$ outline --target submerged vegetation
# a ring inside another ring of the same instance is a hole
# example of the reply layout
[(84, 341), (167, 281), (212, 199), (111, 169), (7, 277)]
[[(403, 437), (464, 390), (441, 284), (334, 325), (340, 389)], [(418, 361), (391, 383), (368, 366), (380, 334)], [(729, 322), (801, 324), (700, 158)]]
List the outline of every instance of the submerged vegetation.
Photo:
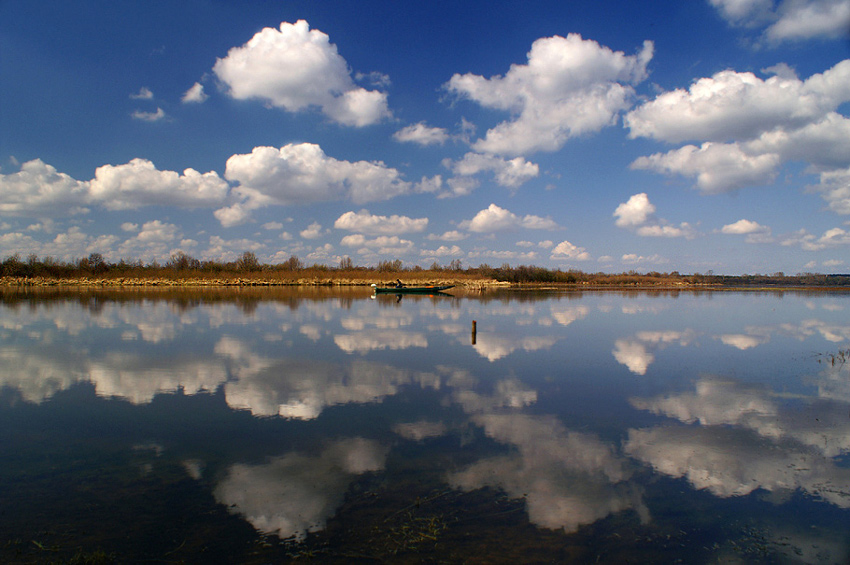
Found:
[(430, 267), (406, 266), (400, 259), (379, 261), (375, 266), (356, 266), (350, 257), (343, 257), (337, 266), (318, 264), (308, 265), (295, 255), (280, 264), (262, 264), (254, 252), (246, 251), (233, 261), (200, 260), (182, 252), (174, 253), (164, 265), (155, 260), (146, 264), (139, 260), (107, 261), (99, 252), (68, 262), (33, 254), (23, 259), (18, 253), (8, 257), (0, 264), (0, 275), (6, 284), (33, 284), (39, 281), (96, 281), (106, 284), (130, 284), (153, 280), (227, 284), (235, 281), (274, 284), (366, 284), (403, 278), (412, 282), (442, 280), (462, 284), (479, 284), (484, 281), (515, 286), (570, 286), (575, 285), (605, 287), (677, 287), (701, 286), (732, 287), (850, 287), (850, 274), (830, 274), (800, 273), (791, 276), (780, 272), (771, 274), (717, 275), (712, 272), (690, 274), (630, 271), (621, 273), (587, 273), (576, 269), (562, 270), (527, 265), (494, 267), (484, 264), (474, 267), (464, 267), (457, 258), (444, 267), (435, 262)]

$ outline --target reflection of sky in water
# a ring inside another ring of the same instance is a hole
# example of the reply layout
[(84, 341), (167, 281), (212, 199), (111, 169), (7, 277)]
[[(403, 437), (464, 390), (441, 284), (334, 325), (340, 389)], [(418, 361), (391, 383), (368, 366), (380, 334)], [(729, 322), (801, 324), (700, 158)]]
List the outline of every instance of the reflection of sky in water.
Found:
[[(446, 465), (429, 476), (465, 494), (489, 487), (524, 502), (527, 519), (538, 527), (571, 535), (608, 517), (631, 515), (644, 529), (661, 528), (670, 517), (656, 507), (660, 478), (682, 482), (721, 501), (768, 493), (779, 510), (768, 539), (777, 552), (783, 535), (808, 562), (848, 556), (847, 540), (834, 529), (805, 534), (788, 498), (795, 492), (850, 518), (850, 366), (832, 366), (824, 356), (850, 346), (847, 295), (729, 293), (662, 295), (606, 293), (531, 297), (517, 293), (490, 298), (406, 297), (402, 300), (260, 300), (245, 308), (229, 301), (177, 305), (166, 300), (102, 301), (95, 310), (69, 300), (34, 302), (25, 307), (0, 306), (0, 385), (8, 395), (44, 410), (78, 386), (90, 386), (98, 397), (153, 410), (161, 398), (209, 398), (231, 412), (277, 427), (273, 441), (223, 437), (212, 450), (207, 439), (175, 443), (166, 424), (128, 446), (156, 445), (155, 458), (177, 457), (184, 472), (195, 481), (210, 481), (215, 499), (263, 533), (299, 539), (326, 529), (355, 481), (392, 471), (395, 449), (407, 442), (422, 450), (424, 460)], [(474, 450), (475, 457), (453, 462), (440, 449), (448, 443)]]

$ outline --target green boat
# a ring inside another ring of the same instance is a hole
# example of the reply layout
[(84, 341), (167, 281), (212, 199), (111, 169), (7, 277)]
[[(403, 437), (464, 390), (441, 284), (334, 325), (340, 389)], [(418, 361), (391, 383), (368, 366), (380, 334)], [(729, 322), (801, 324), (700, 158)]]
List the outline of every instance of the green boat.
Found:
[(438, 293), (454, 287), (456, 285), (444, 285), (438, 286), (434, 285), (424, 286), (404, 286), (400, 287), (396, 286), (379, 287), (375, 284), (371, 284), (372, 288), (375, 293), (401, 294), (405, 293), (410, 294), (429, 294)]

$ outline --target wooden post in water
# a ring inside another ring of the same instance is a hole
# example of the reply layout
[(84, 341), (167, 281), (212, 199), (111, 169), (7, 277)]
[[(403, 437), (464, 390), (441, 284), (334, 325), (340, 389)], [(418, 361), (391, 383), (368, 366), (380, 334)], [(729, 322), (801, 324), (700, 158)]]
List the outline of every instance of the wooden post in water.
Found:
[(478, 323), (474, 320), (472, 321), (471, 338), (471, 344), (474, 345), (476, 344), (477, 324)]

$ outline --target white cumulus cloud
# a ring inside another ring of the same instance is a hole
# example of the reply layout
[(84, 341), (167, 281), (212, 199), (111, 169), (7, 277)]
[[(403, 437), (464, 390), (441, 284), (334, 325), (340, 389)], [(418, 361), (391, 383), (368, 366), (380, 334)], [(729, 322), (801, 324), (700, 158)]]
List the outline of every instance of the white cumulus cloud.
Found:
[(627, 202), (619, 204), (615, 210), (613, 215), (617, 218), (616, 225), (620, 227), (632, 227), (641, 225), (647, 222), (652, 216), (657, 208), (650, 202), (647, 193), (640, 193), (631, 196)]
[(423, 146), (434, 145), (442, 145), (449, 139), (449, 135), (444, 128), (440, 128), (427, 126), (423, 121), (419, 123), (407, 126), (396, 132), (393, 137), (396, 141), (416, 143)]
[(726, 234), (740, 235), (745, 234), (764, 233), (770, 229), (753, 221), (745, 219), (741, 219), (731, 224), (725, 225), (721, 228), (721, 233)]
[(648, 137), (673, 143), (691, 140), (701, 140), (725, 142), (734, 139), (753, 139), (765, 132), (778, 128), (795, 129), (819, 120), (850, 98), (850, 60), (844, 60), (823, 73), (814, 75), (805, 81), (782, 73), (763, 80), (750, 72), (722, 71), (693, 83), (688, 90), (680, 89), (663, 93), (628, 113), (624, 119), (632, 137)]
[(684, 237), (690, 240), (697, 235), (695, 228), (685, 221), (676, 226), (669, 224), (666, 220), (655, 218), (654, 213), (656, 209), (644, 192), (631, 196), (627, 202), (619, 204), (613, 214), (617, 219), (614, 224), (622, 228), (634, 229), (638, 235), (646, 237)]
[(317, 105), (327, 117), (338, 123), (351, 126), (363, 126), (376, 123), (389, 116), (386, 93), (366, 90), (355, 84), (345, 59), (339, 55), (336, 45), (331, 43), (327, 34), (311, 28), (305, 20), (294, 23), (281, 22), (279, 29), (265, 28), (256, 34), (244, 45), (231, 48), (226, 57), (217, 60), (212, 70), (226, 86), (228, 94), (236, 99), (259, 99), (290, 112), (298, 112)]
[(536, 40), (529, 51), (527, 64), (514, 64), (504, 76), (484, 77), (472, 74), (455, 74), (445, 86), (449, 91), (474, 101), (485, 107), (513, 112), (517, 118), (498, 124), (472, 145), (473, 149), (480, 152), (510, 155), (518, 155), (538, 151), (556, 151), (571, 137), (596, 131), (615, 123), (620, 112), (629, 109), (634, 92), (630, 85), (640, 82), (647, 77), (646, 67), (653, 55), (653, 43), (647, 40), (636, 55), (627, 56), (622, 52), (616, 52), (591, 40), (586, 40), (576, 33), (566, 37), (554, 36)]
[(317, 222), (313, 222), (304, 230), (299, 233), (302, 238), (309, 239), (314, 239), (320, 237), (322, 232), (322, 226)]
[[(539, 166), (526, 160), (521, 157), (517, 157), (509, 160), (491, 155), (469, 152), (460, 160), (455, 162), (447, 161), (444, 164), (451, 169), (456, 177), (450, 180), (448, 184), (457, 183), (459, 179), (469, 179), (483, 172), (492, 172), (498, 185), (510, 188), (517, 188), (529, 180), (539, 175)], [(458, 186), (465, 186), (462, 180)]]
[(204, 92), (204, 88), (202, 84), (196, 81), (193, 86), (185, 92), (181, 99), (182, 103), (203, 103), (209, 96)]
[(484, 107), (510, 111), (518, 116), (514, 119), (500, 123), (471, 146), (478, 152), (517, 155), (540, 151), (557, 151), (572, 137), (600, 130), (615, 123), (620, 112), (629, 109), (634, 92), (630, 84), (641, 82), (647, 75), (646, 67), (653, 55), (653, 42), (645, 41), (638, 55), (626, 55), (572, 33), (565, 37), (555, 36), (538, 39), (532, 44), (526, 65), (513, 65), (504, 76), (494, 76), (488, 79), (474, 74), (455, 74), (446, 86), (449, 91), (479, 103)]
[(28, 216), (55, 217), (86, 212), (85, 205), (88, 201), (89, 183), (76, 180), (66, 174), (58, 172), (54, 167), (38, 159), (34, 159), (23, 164), (18, 172), (10, 174), (0, 174), (0, 212), (7, 216)]
[(836, 37), (847, 32), (850, 27), (850, 4), (843, 0), (782, 0), (775, 8), (773, 0), (709, 0), (719, 11), (722, 17), (732, 25), (756, 28), (765, 26), (764, 35), (768, 41), (776, 43), (783, 41), (802, 40), (820, 37)]
[(135, 111), (131, 114), (132, 118), (143, 121), (154, 122), (164, 119), (166, 115), (162, 108), (157, 108), (157, 110), (153, 112), (147, 112), (139, 110)]
[(560, 243), (553, 248), (551, 254), (551, 258), (554, 260), (561, 259), (586, 260), (590, 260), (591, 258), (590, 254), (583, 248), (577, 246), (566, 240)]
[(334, 228), (371, 235), (385, 235), (409, 233), (416, 233), (426, 230), (428, 223), (428, 218), (410, 218), (406, 216), (394, 215), (388, 217), (370, 214), (366, 209), (358, 212), (349, 211), (341, 215), (334, 223)]
[(520, 217), (513, 213), (494, 204), (490, 204), (488, 208), (480, 211), (470, 220), (466, 220), (460, 223), (459, 227), (469, 231), (481, 233), (503, 231), (519, 228), (532, 229), (555, 229), (559, 226), (552, 220), (533, 215), (528, 215)]
[(217, 211), (216, 216), (222, 221), (232, 218), (243, 222), (251, 210), (271, 205), (287, 205), (339, 200), (349, 200), (358, 203), (388, 199), (410, 191), (411, 184), (402, 180), (399, 172), (381, 162), (360, 161), (356, 162), (343, 161), (327, 156), (318, 145), (306, 143), (285, 145), (279, 149), (272, 147), (255, 147), (250, 154), (239, 154), (231, 156), (226, 163), (225, 178), (240, 185), (232, 190), (241, 200), (232, 206)]
[(213, 171), (203, 174), (191, 168), (185, 169), (182, 174), (172, 171), (160, 171), (148, 160), (136, 158), (123, 165), (104, 165), (96, 169), (95, 177), (90, 184), (90, 198), (110, 210), (130, 209), (153, 205), (166, 205), (184, 207), (202, 207), (222, 204), (229, 190), (228, 184)]
[[(631, 137), (646, 137), (672, 143), (696, 140), (701, 144), (690, 144), (668, 151), (638, 158), (631, 164), (632, 168), (694, 178), (699, 189), (705, 193), (715, 194), (774, 182), (784, 163), (801, 162), (809, 165), (808, 172), (821, 174), (850, 168), (850, 120), (837, 110), (850, 100), (850, 59), (840, 62), (823, 72), (801, 81), (787, 65), (779, 64), (763, 71), (774, 74), (765, 80), (750, 72), (723, 71), (696, 81), (688, 88), (663, 93), (627, 114), (624, 121)], [(823, 192), (829, 192), (832, 187), (824, 185)]]

